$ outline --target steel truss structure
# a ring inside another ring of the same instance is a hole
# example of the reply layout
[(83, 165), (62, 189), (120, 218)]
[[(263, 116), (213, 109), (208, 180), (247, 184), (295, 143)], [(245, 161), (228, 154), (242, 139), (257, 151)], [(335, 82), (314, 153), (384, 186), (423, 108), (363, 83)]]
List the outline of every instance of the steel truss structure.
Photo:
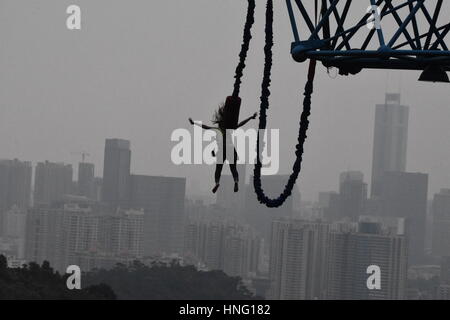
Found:
[[(437, 78), (425, 81), (440, 81), (447, 82), (445, 71), (450, 71), (450, 52), (446, 43), (446, 39), (450, 31), (450, 10), (444, 14), (443, 5), (449, 5), (450, 1), (438, 0), (370, 0), (362, 7), (363, 0), (319, 0), (314, 3), (310, 0), (286, 0), (287, 7), (293, 32), (294, 40), (292, 44), (291, 53), (296, 62), (303, 62), (310, 58), (320, 61), (327, 67), (337, 67), (341, 75), (356, 74), (365, 68), (380, 69), (423, 70), (428, 71), (432, 68), (432, 74), (442, 72)], [(356, 9), (351, 9), (358, 5), (361, 19), (349, 23), (350, 17), (354, 18)], [(301, 25), (303, 33), (307, 34), (303, 41), (297, 25)], [(447, 20), (442, 23), (442, 18)]]

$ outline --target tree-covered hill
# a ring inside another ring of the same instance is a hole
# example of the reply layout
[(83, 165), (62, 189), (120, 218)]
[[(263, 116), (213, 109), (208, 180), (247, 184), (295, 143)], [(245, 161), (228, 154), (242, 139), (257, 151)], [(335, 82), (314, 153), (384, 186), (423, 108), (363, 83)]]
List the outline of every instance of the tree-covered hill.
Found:
[(230, 277), (221, 271), (198, 271), (194, 266), (182, 266), (175, 262), (168, 264), (155, 262), (151, 266), (147, 266), (139, 262), (135, 262), (132, 266), (128, 267), (121, 265), (117, 265), (113, 270), (96, 270), (84, 276), (85, 283), (93, 285), (104, 283), (110, 286), (117, 295), (117, 299), (138, 299), (161, 300), (242, 300), (252, 299), (253, 295), (243, 285), (240, 278), (234, 277)]
[(68, 275), (62, 275), (52, 269), (49, 263), (45, 262), (41, 265), (31, 263), (21, 268), (8, 268), (6, 258), (0, 255), (0, 300), (10, 299), (67, 300), (79, 299), (88, 300), (98, 299), (175, 300), (245, 300), (254, 298), (252, 294), (244, 287), (240, 278), (228, 276), (221, 271), (198, 271), (194, 266), (182, 266), (176, 262), (168, 263), (155, 262), (150, 267), (136, 261), (130, 266), (118, 265), (110, 270), (95, 270), (91, 272), (82, 274), (81, 280), (82, 290), (69, 290), (66, 285)]
[(31, 263), (21, 268), (8, 268), (6, 258), (0, 254), (0, 299), (4, 300), (8, 299), (15, 300), (65, 300), (82, 299), (84, 300), (115, 299), (116, 297), (110, 287), (104, 284), (100, 284), (86, 287), (79, 290), (68, 290), (66, 283), (68, 275), (62, 275), (52, 269), (49, 263), (45, 261), (41, 266), (35, 263)]

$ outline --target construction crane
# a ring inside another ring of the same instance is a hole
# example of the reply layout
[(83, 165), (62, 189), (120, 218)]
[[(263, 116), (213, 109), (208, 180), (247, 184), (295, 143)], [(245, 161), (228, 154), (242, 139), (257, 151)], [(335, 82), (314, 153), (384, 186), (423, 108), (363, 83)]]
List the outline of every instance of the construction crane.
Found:
[(88, 152), (84, 151), (80, 151), (76, 152), (71, 152), (72, 155), (80, 155), (81, 157), (81, 163), (85, 163), (86, 157), (88, 157), (91, 155)]

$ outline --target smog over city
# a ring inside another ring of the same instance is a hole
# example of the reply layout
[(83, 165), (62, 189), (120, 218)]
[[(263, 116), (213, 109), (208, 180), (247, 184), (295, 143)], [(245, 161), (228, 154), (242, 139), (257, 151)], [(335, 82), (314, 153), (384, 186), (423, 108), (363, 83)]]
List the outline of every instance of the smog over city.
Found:
[[(357, 1), (337, 0), (190, 0), (130, 0), (0, 0), (0, 299), (35, 300), (171, 300), (168, 318), (187, 319), (192, 316), (211, 319), (223, 317), (277, 318), (284, 300), (450, 300), (450, 98), (448, 94), (450, 3), (440, 0)], [(209, 303), (205, 301), (229, 300), (234, 303)]]

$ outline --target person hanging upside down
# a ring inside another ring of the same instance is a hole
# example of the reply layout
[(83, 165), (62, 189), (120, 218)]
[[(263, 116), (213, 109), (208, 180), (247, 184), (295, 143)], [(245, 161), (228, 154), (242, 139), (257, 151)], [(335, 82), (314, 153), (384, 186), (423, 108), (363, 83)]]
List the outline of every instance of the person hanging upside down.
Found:
[(256, 119), (257, 113), (241, 122), (234, 128), (227, 128), (225, 117), (225, 104), (221, 104), (218, 109), (214, 114), (212, 122), (218, 127), (213, 127), (197, 123), (195, 123), (190, 117), (189, 120), (190, 124), (199, 126), (206, 130), (217, 130), (222, 138), (222, 143), (218, 143), (218, 150), (217, 154), (213, 153), (217, 160), (215, 172), (215, 185), (211, 192), (216, 193), (220, 185), (220, 181), (223, 165), (227, 159), (227, 150), (233, 149), (234, 153), (234, 159), (228, 159), (231, 171), (234, 181), (234, 192), (238, 192), (239, 175), (236, 167), (237, 161), (237, 153), (234, 147), (231, 135), (232, 130), (239, 128), (243, 126), (253, 119)]

